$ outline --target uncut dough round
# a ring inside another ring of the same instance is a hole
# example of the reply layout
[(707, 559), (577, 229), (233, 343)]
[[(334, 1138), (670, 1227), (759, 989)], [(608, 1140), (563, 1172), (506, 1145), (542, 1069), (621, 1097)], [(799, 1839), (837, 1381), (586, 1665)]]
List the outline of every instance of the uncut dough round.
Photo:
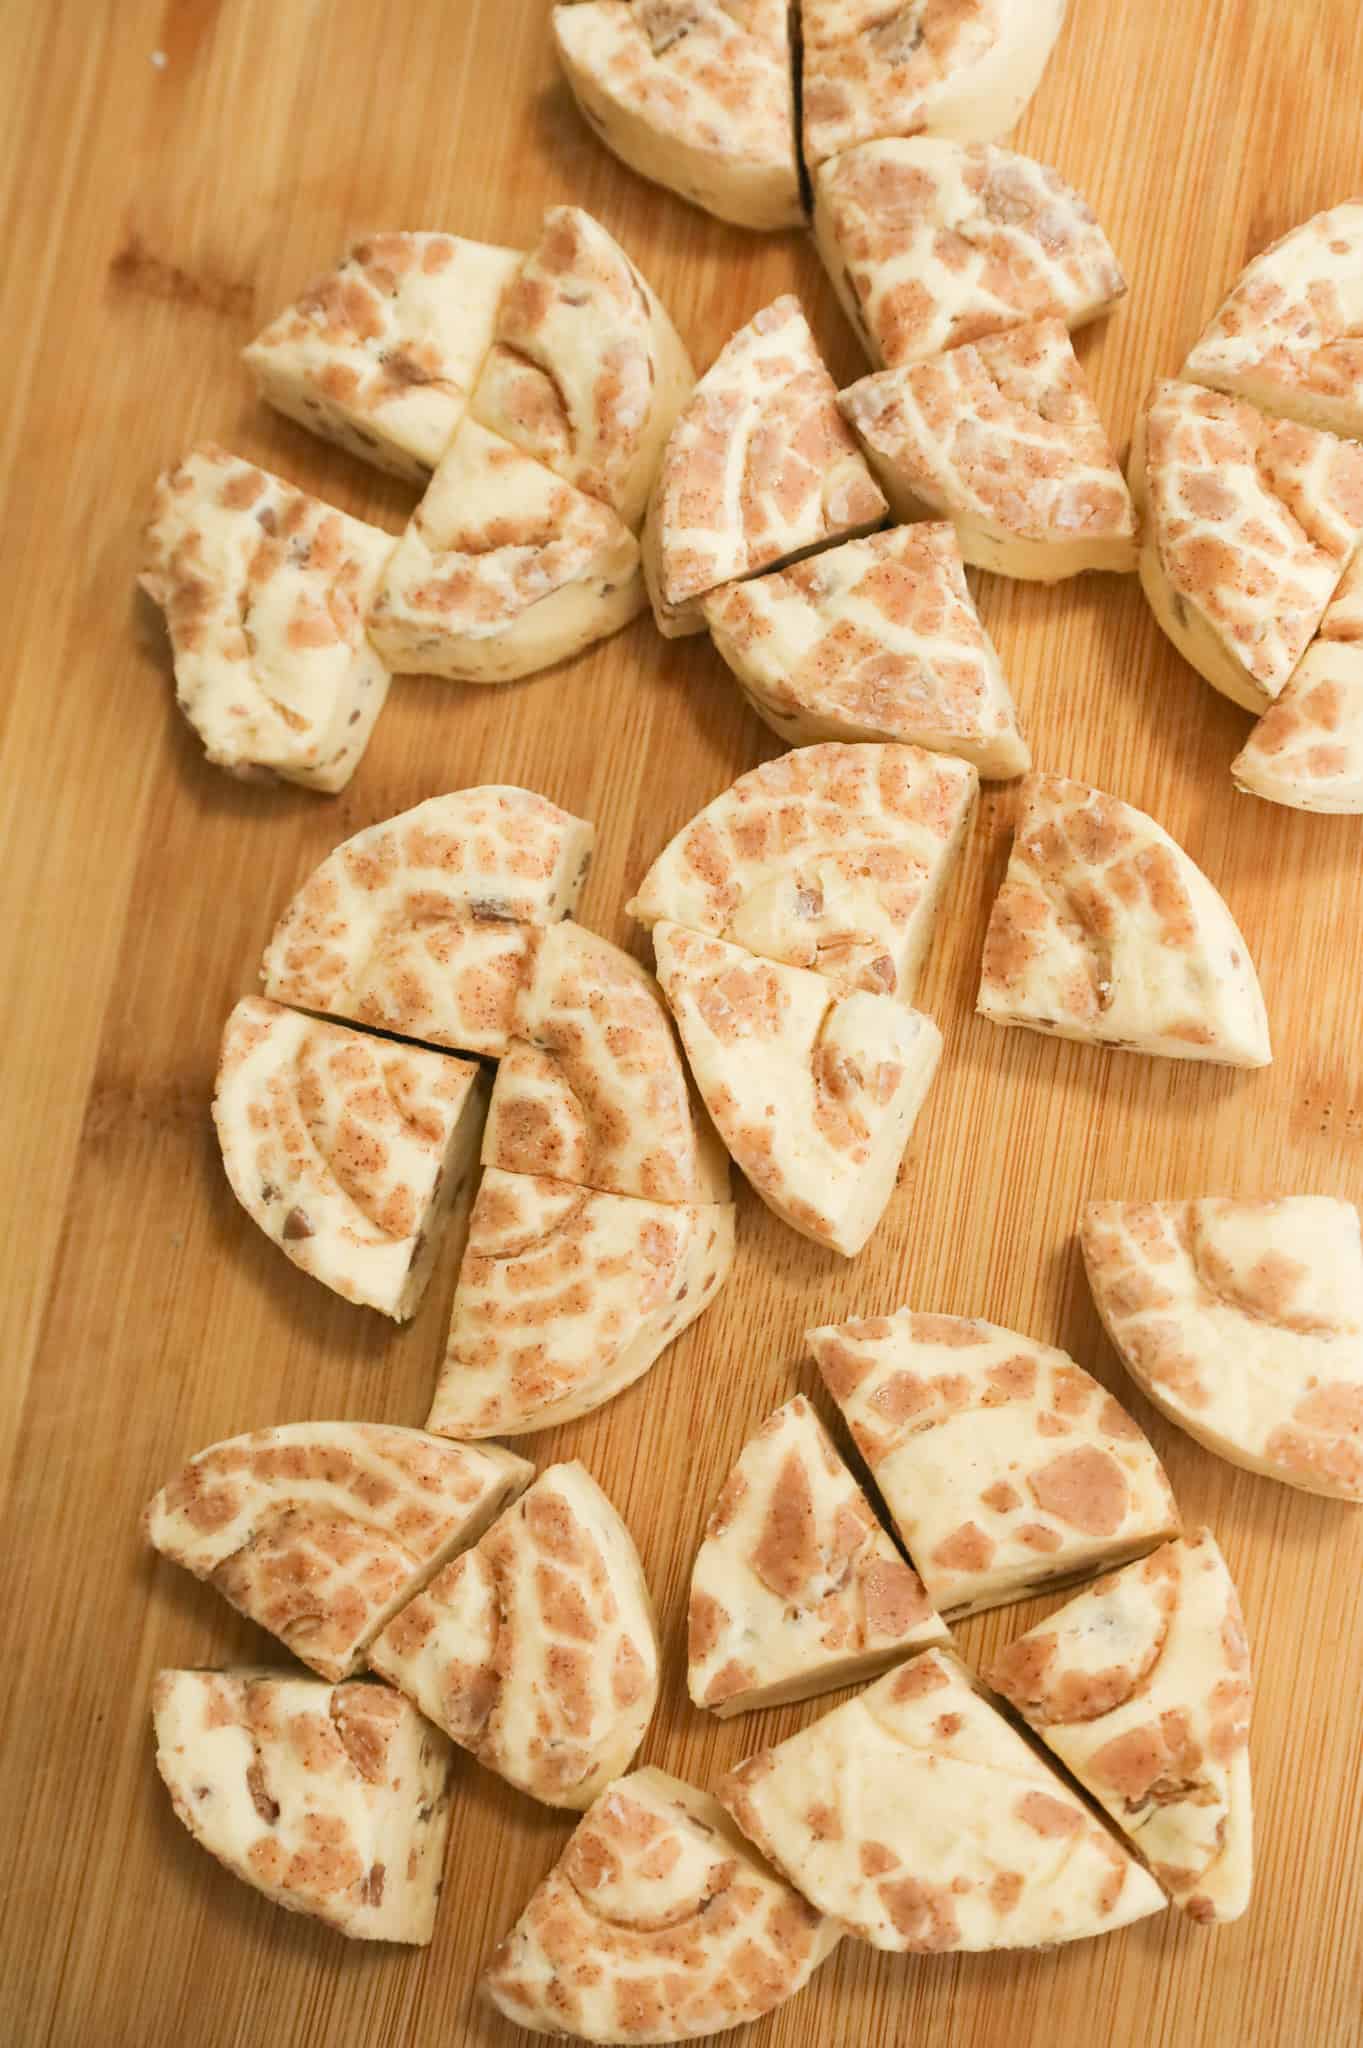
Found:
[(1158, 1409), (1208, 1448), (1234, 1464), (1313, 1493), (1363, 1502), (1363, 1256), (1358, 1211), (1349, 1203), (1322, 1197), (1290, 1197), (1275, 1201), (1207, 1199), (1176, 1203), (1093, 1203), (1085, 1210), (1081, 1234), (1086, 1270), (1103, 1323), (1133, 1378)]

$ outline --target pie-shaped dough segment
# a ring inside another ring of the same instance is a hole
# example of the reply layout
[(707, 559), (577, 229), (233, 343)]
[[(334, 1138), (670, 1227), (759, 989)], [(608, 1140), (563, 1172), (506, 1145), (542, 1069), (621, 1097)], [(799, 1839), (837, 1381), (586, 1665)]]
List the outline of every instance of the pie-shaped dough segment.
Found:
[(1081, 1593), (1004, 1650), (989, 1678), (1118, 1825), (1183, 1910), (1199, 1922), (1230, 1921), (1246, 1911), (1252, 1882), (1252, 1816), (1248, 1742), (1252, 1695), (1249, 1652), (1236, 1590), (1210, 1531), (1174, 1542)]
[(549, 1428), (596, 1408), (639, 1378), (669, 1343), (707, 1308), (730, 1268), (734, 1238), (733, 1208), (726, 1204), (665, 1206), (492, 1168), (483, 1173), (455, 1296), (446, 1354), (427, 1427), (438, 1434), (473, 1438)]
[(388, 673), (366, 637), (365, 620), (395, 543), (392, 536), (348, 516), (222, 449), (204, 446), (158, 480), (140, 585), (165, 614), (173, 654), (178, 704), (203, 741), (208, 760), (247, 780), (281, 778), (329, 793), (345, 787), (363, 754), (389, 687)]
[(842, 1933), (756, 1857), (715, 1799), (653, 1768), (617, 1780), (585, 1815), (565, 1850), (491, 1960), (482, 1986), (501, 2014), (528, 2030), (605, 2043), (657, 2043), (691, 2039), (749, 2023), (801, 1989)]
[(411, 1429), (360, 1423), (299, 1423), (270, 1428), (215, 1444), (200, 1453), (149, 1503), (142, 1521), (147, 1540), (160, 1552), (206, 1581), (324, 1677), (339, 1681), (360, 1667), (373, 1636), (450, 1556), (474, 1542), (534, 1475), (529, 1463), (500, 1448), (452, 1444)]
[(914, 1650), (948, 1637), (916, 1573), (903, 1562), (806, 1398), (798, 1396), (772, 1414), (745, 1446), (711, 1513), (693, 1570), (690, 1593), (688, 1687), (693, 1702), (724, 1717), (758, 1707), (799, 1700), (873, 1675)]
[(354, 1681), (334, 1686), (316, 1678), (250, 1669), (233, 1671), (161, 1670), (152, 1689), (157, 1766), (181, 1823), (230, 1872), (283, 1908), (321, 1919), (350, 1938), (427, 1944), (432, 1935), (449, 1825), (450, 1743), (393, 1690), (371, 1682)]
[(899, 518), (947, 517), (956, 525), (964, 561), (1014, 578), (1052, 582), (1090, 570), (1125, 572), (1137, 566), (1136, 519), (1130, 496), (1062, 321), (1042, 319), (900, 369), (878, 372), (853, 385), (839, 400)]
[(478, 1761), (549, 1805), (584, 1809), (629, 1763), (650, 1721), (658, 1691), (659, 1647), (652, 1601), (631, 1535), (614, 1507), (581, 1463), (550, 1466), (476, 1544), (437, 1575), (391, 1622), (371, 1648), (371, 1664)]
[(662, 922), (653, 929), (659, 980), (677, 1022), (694, 1078), (720, 1138), (756, 1193), (776, 1214), (807, 1238), (850, 1257), (862, 1248), (889, 1201), (904, 1152), (941, 1056), (941, 1036), (932, 1020), (887, 996), (857, 991), (841, 996), (823, 976), (756, 957), (739, 947)]
[(530, 971), (535, 933), (525, 927), (551, 924), (572, 913), (590, 865), (594, 828), (531, 790), (493, 785), (436, 796), (341, 843), (298, 890), (277, 925), (261, 965), (266, 994), (275, 1000), (436, 1043), (497, 1057), (515, 1032), (515, 1004)]
[(243, 354), (263, 398), (281, 412), (360, 457), (423, 486), (453, 437), (492, 339), (500, 301), (523, 260), (518, 253), (441, 233), (387, 231), (355, 246), (337, 269), (317, 281), (265, 329)]
[(986, 934), (978, 1010), (992, 1021), (1147, 1054), (1257, 1068), (1272, 1060), (1263, 1000), (1249, 951), (1223, 900), (1193, 861), (1154, 820), (1122, 801), (1061, 777), (1033, 776), (1026, 783), (1010, 861)]
[(703, 600), (702, 611), (715, 643), (757, 714), (784, 739), (798, 745), (825, 740), (902, 742), (959, 756), (987, 777), (1006, 778), (1025, 772), (1031, 762), (997, 653), (982, 625), (967, 586), (955, 529), (940, 522), (900, 527), (847, 542), (771, 575), (723, 586)]
[(1350, 1203), (1319, 1197), (1293, 1197), (1275, 1201), (1203, 1199), (1176, 1203), (1095, 1203), (1086, 1210), (1081, 1232), (1085, 1261), (1096, 1304), (1126, 1367), (1153, 1403), (1205, 1446), (1237, 1465), (1315, 1493), (1363, 1502), (1363, 1258), (1358, 1213)]
[(796, 298), (787, 294), (766, 307), (734, 335), (699, 382), (671, 433), (654, 490), (644, 535), (644, 569), (658, 630), (671, 637), (704, 628), (697, 601), (720, 584), (760, 573), (815, 548), (875, 528), (887, 507), (838, 409), (837, 392)]
[(918, 138), (868, 143), (826, 162), (816, 175), (814, 229), (819, 249), (843, 305), (875, 364), (893, 368), (1038, 318), (1055, 317), (1071, 330), (1109, 310), (1128, 288), (1108, 240), (1083, 198), (1048, 167), (1001, 147)]
[(669, 921), (786, 964), (811, 970), (842, 987), (912, 999), (944, 887), (965, 838), (978, 785), (970, 765), (904, 745), (826, 743), (778, 757), (743, 775), (676, 835), (645, 876), (627, 911), (647, 927)]
[(477, 1063), (390, 1042), (311, 1018), (258, 997), (238, 1002), (224, 1029), (213, 1111), (226, 1174), (241, 1206), (295, 1264), (345, 1298), (403, 1321), (415, 1313), (429, 1279), (447, 1219), (476, 1172), (487, 1090)]
[(1220, 692), (1251, 711), (1262, 711), (1281, 693), (1300, 662), (1363, 535), (1363, 448), (1290, 421), (1267, 418), (1253, 406), (1189, 383), (1164, 380), (1155, 385), (1144, 422), (1133, 440), (1130, 475), (1142, 521), (1141, 581), (1157, 622), (1182, 655)]
[(785, 1741), (748, 1759), (719, 1784), (717, 1795), (752, 1841), (820, 1908), (876, 1948), (913, 1952), (1035, 1947), (1107, 1933), (1164, 1907), (1159, 1887), (985, 1698), (953, 1655), (931, 1648)]
[(829, 1390), (838, 1402), (934, 1604), (948, 1619), (1021, 1599), (1042, 1586), (1069, 1581), (1144, 1552), (1179, 1530), (1176, 1506), (1162, 1467), (1143, 1433), (1105, 1389), (1064, 1353), (984, 1321), (901, 1311), (808, 1332), (808, 1344)]
[(554, 37), (565, 75), (585, 118), (607, 146), (627, 165), (727, 222), (761, 231), (803, 226), (797, 154), (789, 0), (571, 0), (553, 10)]
[(1321, 813), (1363, 813), (1363, 555), (1356, 555), (1325, 615), (1318, 633), (1280, 695), (1259, 720), (1231, 768), (1241, 790), (1290, 807)]

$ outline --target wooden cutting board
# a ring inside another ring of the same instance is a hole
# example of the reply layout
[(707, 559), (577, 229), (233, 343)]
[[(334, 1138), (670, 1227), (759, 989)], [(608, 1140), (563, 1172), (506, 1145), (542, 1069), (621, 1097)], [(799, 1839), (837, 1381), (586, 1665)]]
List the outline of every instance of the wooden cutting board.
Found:
[[(532, 784), (599, 826), (584, 920), (639, 949), (622, 904), (664, 838), (739, 772), (777, 751), (705, 641), (663, 644), (646, 620), (557, 673), (498, 690), (399, 682), (354, 784), (340, 799), (239, 787), (207, 766), (173, 706), (162, 634), (133, 588), (151, 479), (199, 436), (220, 440), (396, 531), (412, 499), (256, 405), (237, 359), (251, 333), (363, 229), (423, 225), (524, 246), (548, 201), (578, 201), (616, 232), (671, 307), (700, 364), (777, 292), (798, 291), (841, 381), (863, 367), (808, 241), (729, 230), (618, 166), (576, 119), (549, 50), (546, 0), (125, 0), (116, 8), (11, 0), (0, 12), (4, 268), (7, 683), (0, 706), (5, 908), (0, 998), (6, 1105), (0, 1566), (9, 1674), (0, 1761), (0, 2039), (55, 2048), (453, 2048), (521, 2039), (475, 2001), (477, 1969), (560, 1849), (570, 1825), (468, 1763), (459, 1770), (443, 1910), (428, 1952), (365, 1949), (275, 1910), (218, 1869), (177, 1824), (154, 1772), (146, 1708), (158, 1666), (280, 1661), (278, 1647), (139, 1544), (140, 1506), (189, 1453), (224, 1435), (288, 1419), (424, 1419), (454, 1279), (447, 1265), (408, 1329), (346, 1306), (294, 1271), (241, 1214), (225, 1186), (207, 1113), (219, 1031), (292, 887), (340, 837), (441, 790), (491, 780)], [(1327, 2048), (1363, 2041), (1363, 1779), (1360, 1775), (1363, 1515), (1232, 1470), (1160, 1420), (1128, 1385), (1090, 1306), (1072, 1236), (1085, 1197), (1319, 1191), (1363, 1200), (1363, 1067), (1359, 1007), (1363, 820), (1312, 819), (1235, 796), (1226, 771), (1247, 724), (1171, 652), (1131, 580), (1089, 579), (1051, 590), (982, 579), (980, 596), (1042, 766), (1087, 779), (1152, 811), (1221, 885), (1260, 963), (1278, 1059), (1259, 1075), (1139, 1060), (997, 1031), (971, 1015), (983, 926), (1004, 861), (1015, 796), (992, 788), (944, 916), (921, 999), (945, 1030), (947, 1055), (888, 1218), (854, 1265), (814, 1251), (740, 1191), (738, 1262), (718, 1305), (634, 1389), (593, 1417), (530, 1442), (536, 1461), (581, 1456), (634, 1529), (665, 1622), (666, 1690), (642, 1756), (700, 1783), (821, 1711), (817, 1703), (718, 1725), (686, 1704), (683, 1617), (690, 1562), (713, 1495), (752, 1426), (798, 1388), (818, 1392), (800, 1340), (808, 1323), (901, 1304), (986, 1316), (1066, 1346), (1127, 1400), (1163, 1454), (1188, 1522), (1212, 1524), (1238, 1579), (1255, 1648), (1258, 1882), (1249, 1917), (1216, 1934), (1166, 1915), (1119, 1936), (1041, 1956), (886, 1958), (850, 1942), (755, 2039), (779, 2048), (1277, 2043)], [(1123, 449), (1151, 375), (1172, 369), (1247, 256), (1358, 184), (1363, 20), (1352, 0), (1078, 0), (1018, 141), (1087, 193), (1131, 274), (1130, 302), (1079, 343), (1104, 414)], [(960, 1645), (976, 1664), (1045, 1609), (1039, 1602), (964, 1626)]]

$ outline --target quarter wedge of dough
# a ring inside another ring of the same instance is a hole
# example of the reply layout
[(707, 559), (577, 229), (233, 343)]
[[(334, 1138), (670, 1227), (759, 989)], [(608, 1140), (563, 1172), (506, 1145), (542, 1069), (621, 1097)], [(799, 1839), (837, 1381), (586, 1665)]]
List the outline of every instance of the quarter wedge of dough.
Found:
[(365, 621), (395, 543), (391, 535), (347, 516), (223, 449), (199, 448), (158, 481), (140, 585), (165, 614), (174, 662), (177, 700), (213, 763), (246, 780), (283, 779), (330, 794), (346, 786), (364, 752), (389, 688), (388, 672), (365, 636)]
[(526, 1433), (570, 1420), (603, 1404), (642, 1376), (666, 1346), (707, 1308), (727, 1274), (733, 1254), (734, 1219), (731, 1205), (660, 1205), (489, 1168), (482, 1177), (455, 1296), (445, 1359), (427, 1425), (434, 1433), (467, 1438)]
[(902, 1158), (941, 1056), (941, 1035), (931, 1019), (884, 995), (838, 992), (823, 976), (756, 957), (740, 948), (665, 922), (653, 929), (659, 979), (678, 1026), (694, 1078), (721, 1139), (757, 1194), (787, 1224), (820, 1245), (851, 1258), (862, 1248), (890, 1200)]
[(971, 766), (909, 746), (829, 742), (777, 757), (742, 776), (679, 832), (649, 869), (627, 911), (649, 929), (669, 921), (782, 963), (816, 972), (846, 991), (861, 990), (912, 1000), (942, 895), (969, 828), (978, 784)]
[(404, 1322), (415, 1313), (430, 1277), (447, 1221), (474, 1178), (486, 1104), (486, 1086), (477, 1063), (371, 1037), (255, 997), (237, 1003), (225, 1027), (212, 1112), (231, 1189), (247, 1213), (296, 1265), (344, 1298)]
[(1253, 1863), (1249, 1732), (1252, 1697), (1249, 1651), (1236, 1589), (1210, 1531), (1204, 1529), (1097, 1583), (1008, 1646), (994, 1665), (989, 1681), (1019, 1711), (1088, 1793), (1100, 1803), (1185, 1913), (1202, 1924), (1235, 1920), (1249, 1905)]
[(992, 1021), (1116, 1049), (1245, 1067), (1266, 1066), (1272, 1058), (1263, 999), (1249, 951), (1224, 902), (1199, 868), (1153, 819), (1120, 800), (1063, 778), (1035, 776), (1026, 781), (1009, 866), (987, 929), (977, 1010)]
[(897, 367), (1036, 319), (1054, 317), (1072, 330), (1110, 310), (1128, 287), (1106, 236), (1083, 198), (1046, 166), (1001, 147), (916, 137), (863, 144), (822, 164), (815, 180), (814, 231), (819, 250), (845, 310), (877, 366)]
[(449, 1780), (453, 1749), (398, 1693), (370, 1681), (337, 1684), (275, 1671), (246, 1669), (234, 1671), (162, 1670), (154, 1681), (152, 1706), (158, 1768), (178, 1817), (197, 1842), (232, 1873), (277, 1905), (321, 1920), (349, 1938), (425, 1945), (431, 1940), (450, 1820)]
[(690, 1590), (688, 1687), (693, 1703), (722, 1717), (807, 1697), (870, 1677), (914, 1650), (948, 1638), (915, 1571), (903, 1562), (808, 1401), (799, 1395), (772, 1414), (744, 1447), (712, 1510), (693, 1570)]
[(750, 1840), (821, 1909), (875, 1948), (916, 1953), (1039, 1947), (1108, 1933), (1162, 1909), (1167, 1901), (1150, 1875), (1126, 1854), (1059, 1777), (981, 1694), (966, 1669), (945, 1651), (929, 1649), (787, 1740), (748, 1759), (719, 1784), (718, 1795)]
[(1311, 812), (1356, 814), (1363, 811), (1363, 554), (1355, 556), (1324, 616), (1319, 631), (1282, 692), (1258, 722), (1231, 768), (1238, 788), (1270, 801)]
[(423, 486), (455, 434), (492, 338), (500, 302), (522, 262), (520, 253), (440, 233), (388, 231), (355, 246), (336, 270), (321, 278), (264, 330), (243, 354), (264, 400), (302, 425), (338, 443), (360, 458)]
[(1064, 1353), (985, 1321), (901, 1311), (808, 1332), (809, 1348), (872, 1473), (934, 1605), (949, 1619), (1001, 1605), (1138, 1556), (1179, 1531), (1177, 1508), (1160, 1462), (1139, 1428), (1103, 1387)]
[(1363, 1256), (1358, 1211), (1346, 1202), (1320, 1197), (1292, 1197), (1274, 1201), (1206, 1199), (1174, 1203), (1094, 1203), (1085, 1212), (1081, 1233), (1085, 1264), (1099, 1313), (1129, 1372), (1156, 1406), (1205, 1446), (1236, 1465), (1311, 1492), (1363, 1502)]
[(458, 1551), (473, 1543), (534, 1475), (530, 1464), (497, 1446), (456, 1445), (410, 1429), (363, 1423), (299, 1423), (270, 1428), (215, 1444), (195, 1456), (146, 1507), (143, 1532), (158, 1552), (205, 1580), (325, 1678), (343, 1680), (360, 1668), (371, 1640), (403, 1603)]
[(597, 1800), (493, 1957), (483, 1980), (484, 1993), (505, 2017), (530, 2031), (604, 2043), (665, 2043), (697, 2038), (747, 2024), (798, 1992), (839, 1941), (842, 1931), (761, 1862), (714, 1799), (655, 1769), (644, 1769), (618, 1781)]
[(948, 518), (956, 525), (965, 562), (1022, 580), (1053, 582), (1091, 570), (1125, 572), (1137, 568), (1136, 517), (1130, 496), (1062, 321), (1043, 319), (906, 367), (872, 374), (841, 394), (840, 400), (899, 519)]
[(584, 1810), (627, 1767), (651, 1719), (658, 1692), (659, 1649), (653, 1605), (631, 1535), (613, 1505), (579, 1462), (550, 1466), (476, 1544), (450, 1564), (392, 1620), (373, 1646), (370, 1662), (462, 1747), (513, 1785), (550, 1805)]
[(832, 548), (781, 572), (721, 587), (701, 602), (716, 647), (738, 679), (747, 701), (772, 730), (795, 746), (826, 740), (906, 743), (958, 756), (988, 777), (1005, 779), (1025, 772), (1032, 765), (1002, 668), (968, 591), (954, 527), (939, 522), (895, 528)]

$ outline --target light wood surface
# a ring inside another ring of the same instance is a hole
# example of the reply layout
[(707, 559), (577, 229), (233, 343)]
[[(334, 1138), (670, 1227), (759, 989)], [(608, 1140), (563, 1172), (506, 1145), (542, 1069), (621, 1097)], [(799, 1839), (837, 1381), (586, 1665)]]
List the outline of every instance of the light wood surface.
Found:
[[(90, 0), (0, 8), (7, 501), (0, 770), (5, 855), (0, 1018), (6, 1081), (0, 1569), (8, 1662), (0, 1773), (0, 2037), (17, 2047), (493, 2048), (520, 2038), (477, 2004), (477, 1970), (567, 1836), (569, 1823), (463, 1763), (437, 1937), (426, 1953), (363, 1948), (275, 1910), (219, 1870), (176, 1823), (152, 1765), (147, 1694), (158, 1666), (280, 1660), (281, 1652), (210, 1593), (140, 1548), (139, 1508), (190, 1452), (229, 1433), (294, 1418), (423, 1420), (454, 1280), (447, 1264), (407, 1330), (345, 1305), (293, 1270), (235, 1207), (207, 1116), (218, 1035), (291, 888), (341, 836), (443, 789), (496, 779), (531, 784), (599, 825), (584, 921), (634, 946), (621, 906), (663, 839), (739, 772), (777, 750), (705, 641), (664, 645), (646, 620), (558, 673), (495, 691), (402, 681), (345, 796), (241, 789), (207, 766), (174, 708), (161, 629), (133, 591), (150, 482), (197, 437), (213, 437), (397, 530), (412, 498), (256, 406), (236, 357), (257, 326), (367, 227), (430, 226), (524, 246), (549, 200), (579, 201), (615, 231), (669, 304), (700, 363), (778, 291), (797, 289), (842, 381), (862, 366), (808, 241), (731, 231), (634, 177), (595, 144), (556, 78), (543, 0)], [(1256, 1653), (1257, 1899), (1240, 1925), (1212, 1935), (1170, 1916), (1051, 1955), (890, 1959), (848, 1941), (805, 1993), (749, 2038), (777, 2048), (1283, 2044), (1335, 2048), (1363, 2041), (1363, 1778), (1360, 1773), (1363, 1515), (1233, 1471), (1151, 1413), (1100, 1336), (1072, 1239), (1085, 1197), (1316, 1191), (1363, 1199), (1363, 1068), (1358, 1021), (1363, 822), (1306, 818), (1233, 795), (1226, 769), (1247, 725), (1161, 639), (1134, 583), (1098, 578), (1049, 590), (983, 579), (980, 604), (1013, 678), (1039, 765), (1087, 779), (1152, 811), (1222, 886), (1260, 965), (1278, 1058), (1262, 1075), (1143, 1061), (1001, 1032), (971, 1016), (983, 926), (1004, 859), (1014, 797), (993, 788), (944, 915), (921, 1000), (945, 1029), (947, 1055), (889, 1217), (855, 1264), (815, 1252), (740, 1192), (738, 1261), (720, 1302), (633, 1390), (598, 1414), (530, 1442), (537, 1462), (580, 1455), (634, 1529), (665, 1622), (666, 1690), (642, 1756), (700, 1783), (822, 1710), (818, 1702), (719, 1725), (686, 1704), (682, 1621), (691, 1558), (714, 1492), (752, 1426), (815, 1374), (800, 1356), (807, 1324), (904, 1303), (989, 1317), (1066, 1346), (1126, 1399), (1163, 1453), (1187, 1520), (1212, 1524), (1239, 1583)], [(1172, 370), (1235, 271), (1264, 242), (1358, 186), (1363, 20), (1352, 0), (1071, 0), (1070, 20), (1017, 144), (1060, 167), (1090, 198), (1131, 274), (1130, 302), (1079, 346), (1120, 447), (1152, 373)], [(1045, 1610), (1038, 1601), (960, 1630), (975, 1663)]]

